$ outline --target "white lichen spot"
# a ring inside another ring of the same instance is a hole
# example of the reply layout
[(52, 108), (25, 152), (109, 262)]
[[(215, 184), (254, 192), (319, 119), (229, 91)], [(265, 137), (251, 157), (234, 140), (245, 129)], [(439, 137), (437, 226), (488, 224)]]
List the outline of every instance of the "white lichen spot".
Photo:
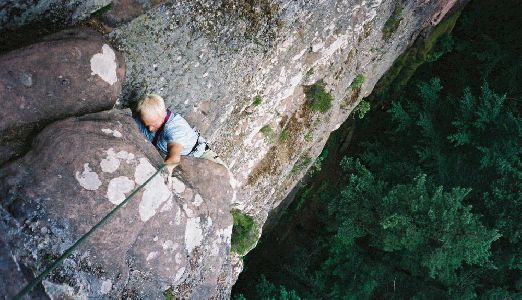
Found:
[(105, 128), (104, 129), (100, 129), (105, 133), (107, 134), (111, 134), (115, 137), (122, 137), (122, 134), (117, 130), (113, 130)]
[(182, 277), (185, 271), (185, 267), (183, 267), (181, 268), (177, 271), (174, 279), (174, 283), (177, 283)]
[(109, 148), (107, 151), (107, 157), (101, 160), (100, 165), (102, 171), (108, 173), (112, 173), (118, 169), (120, 165), (120, 161), (117, 157), (115, 152), (114, 152), (113, 148)]
[(312, 52), (317, 52), (323, 48), (325, 44), (323, 41), (319, 41), (319, 42), (312, 44), (311, 48)]
[(119, 151), (116, 155), (116, 157), (120, 159), (128, 161), (127, 162), (127, 163), (134, 159), (134, 157), (135, 157), (133, 153), (130, 153), (126, 151), (122, 150), (123, 151)]
[(101, 182), (97, 173), (92, 171), (89, 166), (89, 163), (85, 163), (83, 172), (81, 174), (77, 171), (75, 175), (75, 177), (82, 187), (88, 190), (96, 190), (101, 186), (102, 182)]
[(175, 177), (172, 177), (171, 184), (171, 188), (174, 189), (175, 193), (180, 194), (184, 192), (186, 187), (185, 188), (185, 184), (182, 181)]
[(162, 246), (163, 250), (167, 251), (171, 251), (171, 252), (177, 249), (178, 247), (177, 243), (176, 245), (172, 240), (168, 240), (164, 242)]
[(151, 252), (147, 255), (146, 260), (147, 261), (151, 260), (158, 256), (158, 252), (156, 251), (152, 251), (154, 252)]
[(92, 71), (91, 75), (97, 75), (103, 80), (111, 85), (112, 85), (118, 81), (117, 76), (116, 69), (117, 71), (116, 57), (114, 52), (109, 45), (105, 44), (101, 48), (101, 53), (97, 53), (91, 57), (90, 61), (91, 71)]
[(206, 229), (210, 229), (212, 226), (213, 222), (211, 217), (209, 216), (207, 216), (206, 219), (205, 227)]
[(233, 225), (231, 225), (220, 231), (218, 231), (218, 235), (219, 234), (224, 238), (226, 242), (230, 242), (233, 229)]
[[(70, 299), (83, 300), (87, 300), (88, 298), (84, 289), (81, 289), (77, 291), (72, 287), (66, 284), (56, 284), (46, 280), (42, 280), (42, 284), (45, 290), (45, 293), (49, 295), (60, 295), (61, 299)], [(55, 297), (50, 299), (56, 299)]]
[(194, 212), (193, 211), (193, 210), (188, 207), (187, 203), (183, 203), (183, 209), (185, 212), (185, 213), (189, 218), (195, 216)]
[(119, 176), (121, 177), (113, 178), (109, 183), (106, 197), (108, 198), (110, 202), (116, 205), (120, 204), (124, 200), (126, 196), (125, 194), (133, 190), (135, 183), (127, 177), (123, 176)]
[(181, 211), (182, 210), (178, 209), (175, 216), (175, 221), (176, 225), (180, 225), (181, 223), (181, 217), (182, 219)]
[(233, 225), (231, 225), (225, 228), (216, 230), (216, 234), (217, 238), (213, 240), (211, 252), (211, 255), (215, 256), (218, 255), (220, 249), (222, 249), (223, 245), (230, 245), (232, 232)]
[(140, 185), (142, 184), (151, 176), (156, 172), (156, 170), (150, 163), (146, 158), (139, 158), (139, 163), (135, 170), (135, 179), (136, 183)]
[(200, 246), (203, 239), (203, 231), (200, 224), (201, 220), (199, 216), (194, 218), (189, 218), (187, 221), (185, 232), (185, 243), (187, 251), (190, 253), (194, 250), (195, 247)]
[(238, 181), (236, 180), (234, 176), (230, 170), (228, 171), (229, 179), (229, 183), (232, 189), (233, 193), (231, 201), (231, 203), (236, 204), (237, 196), (237, 190), (240, 185)]
[(156, 235), (153, 239), (153, 241), (158, 241), (159, 237), (157, 236)]
[(101, 285), (101, 294), (105, 294), (109, 293), (112, 288), (112, 281), (110, 280), (104, 280)]
[(203, 198), (198, 194), (196, 194), (194, 198), (193, 204), (198, 207), (203, 203)]
[(161, 207), (160, 212), (164, 212), (169, 211), (173, 208), (173, 201), (171, 200), (169, 201), (168, 201)]
[[(171, 192), (165, 184), (161, 176), (157, 175), (145, 186), (142, 198), (139, 204), (139, 211), (140, 219), (144, 222), (148, 221), (151, 217), (155, 215), (158, 210), (163, 203), (172, 197)], [(135, 175), (135, 180), (137, 184), (142, 184), (157, 171), (146, 158), (141, 158), (139, 164), (136, 168)]]
[(176, 253), (175, 258), (175, 262), (178, 264), (182, 263), (181, 262), (182, 257), (181, 253)]
[(142, 199), (139, 205), (139, 212), (141, 220), (144, 222), (148, 221), (151, 217), (155, 215), (157, 211), (163, 202), (167, 201), (171, 196), (170, 192), (163, 182), (159, 176), (150, 182), (148, 186), (146, 186), (143, 194)]
[(307, 51), (309, 50), (305, 48), (306, 49), (304, 49), (299, 53), (293, 57), (292, 56), (292, 61), (295, 61), (300, 59), (306, 52)]

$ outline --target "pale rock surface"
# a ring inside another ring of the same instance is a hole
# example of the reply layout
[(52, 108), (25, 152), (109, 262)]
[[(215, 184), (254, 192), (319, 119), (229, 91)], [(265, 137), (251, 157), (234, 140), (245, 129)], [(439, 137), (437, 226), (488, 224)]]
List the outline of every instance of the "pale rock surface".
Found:
[[(467, 0), (396, 1), (389, 0), (245, 1), (176, 0), (156, 6), (152, 4), (146, 13), (129, 21), (118, 23), (107, 36), (114, 47), (125, 55), (127, 65), (122, 96), (116, 104), (122, 107), (130, 106), (144, 91), (162, 94), (172, 108), (197, 127), (229, 166), (230, 172), (218, 166), (210, 172), (196, 168), (203, 160), (184, 160), (166, 193), (162, 182), (155, 182), (154, 196), (145, 197), (146, 190), (138, 196), (149, 200), (127, 205), (121, 215), (70, 260), (35, 293), (105, 297), (161, 297), (162, 290), (172, 287), (173, 294), (179, 298), (226, 298), (242, 267), (241, 257), (229, 253), (231, 226), (229, 203), (254, 217), (259, 228), (264, 224), (270, 211), (280, 203), (302, 177), (322, 149), (331, 131), (339, 127), (363, 97), (369, 94), (378, 80), (404, 50), (457, 6), (463, 5)], [(67, 159), (59, 166), (51, 161), (77, 147), (80, 137), (52, 150), (43, 146), (53, 125), (42, 132), (29, 154), (0, 171), (3, 222), (4, 242), (9, 250), (0, 259), (8, 265), (19, 265), (28, 270), (43, 270), (45, 254), (59, 253), (98, 219), (128, 191), (133, 180), (135, 187), (160, 164), (160, 158), (145, 141), (128, 143), (130, 123), (105, 121), (104, 114), (96, 114), (98, 125), (86, 128), (82, 136), (104, 135), (103, 144), (89, 146), (90, 155)], [(334, 99), (331, 109), (324, 114), (311, 111), (304, 94), (305, 88), (322, 79)], [(259, 131), (269, 125), (276, 136), (284, 131), (288, 133), (287, 140), (269, 139)], [(397, 27), (385, 36), (386, 23), (396, 11), (401, 11)], [(359, 74), (366, 78), (360, 88), (349, 87)], [(107, 194), (110, 181), (115, 178), (123, 183)], [(216, 193), (208, 183), (233, 187)], [(32, 86), (32, 78), (21, 76), (20, 81), (23, 86)], [(103, 251), (117, 252), (110, 260), (98, 254)], [(41, 168), (29, 168), (35, 161), (48, 163)], [(118, 251), (108, 247), (108, 241), (116, 241)], [(263, 98), (260, 105), (253, 105), (255, 96)], [(36, 1), (44, 6), (54, 1)], [(88, 70), (103, 77), (107, 73)], [(61, 124), (74, 126), (70, 119)], [(15, 272), (12, 278), (26, 276)], [(90, 252), (87, 247), (101, 250)], [(79, 201), (64, 201), (73, 197)], [(61, 183), (65, 177), (69, 185)], [(208, 181), (209, 177), (222, 179)]]
[[(389, 0), (257, 1), (175, 1), (160, 6), (114, 30), (109, 35), (127, 57), (127, 70), (120, 107), (130, 105), (136, 93), (153, 92), (162, 95), (175, 111), (179, 112), (193, 125), (197, 127), (229, 166), (238, 189), (236, 207), (254, 216), (259, 227), (264, 224), (270, 211), (279, 205), (302, 177), (323, 148), (330, 133), (341, 125), (363, 97), (369, 95), (376, 83), (391, 66), (396, 58), (423, 33), (439, 22), (451, 9), (464, 4), (467, 0), (393, 1)], [(323, 114), (311, 111), (305, 97), (304, 89), (322, 79), (334, 99), (330, 110)], [(349, 86), (359, 74), (365, 77), (362, 87), (353, 89)], [(259, 130), (269, 125), (277, 138), (268, 138)], [(386, 23), (392, 17), (400, 20), (396, 28)], [(277, 139), (283, 131), (289, 136), (284, 142)], [(261, 104), (253, 105), (256, 95), (262, 98)]]
[[(233, 284), (230, 251), (232, 220), (230, 209), (233, 193), (225, 167), (203, 159), (185, 158), (177, 170), (174, 180), (168, 181), (164, 172), (155, 177), (105, 225), (99, 229), (34, 291), (32, 298), (42, 294), (57, 300), (66, 297), (90, 299), (138, 298), (159, 299), (167, 289), (177, 298), (201, 299), (216, 298), (228, 298)], [(93, 226), (135, 189), (153, 175), (163, 162), (159, 154), (137, 129), (132, 118), (122, 112), (113, 110), (59, 121), (48, 126), (35, 138), (32, 149), (23, 157), (0, 169), (1, 228), (0, 243), (0, 295), (12, 296)], [(101, 163), (109, 157), (120, 162), (108, 171)], [(120, 132), (121, 136), (113, 136), (114, 131)]]
[(125, 70), (124, 58), (106, 43), (101, 35), (92, 30), (79, 29), (77, 30), (66, 30), (47, 37), (44, 40), (24, 48), (15, 50), (0, 56), (0, 110), (2, 114), (0, 121), (0, 166), (8, 160), (19, 156), (29, 147), (32, 136), (52, 121), (78, 115), (109, 109), (113, 107), (120, 93)]

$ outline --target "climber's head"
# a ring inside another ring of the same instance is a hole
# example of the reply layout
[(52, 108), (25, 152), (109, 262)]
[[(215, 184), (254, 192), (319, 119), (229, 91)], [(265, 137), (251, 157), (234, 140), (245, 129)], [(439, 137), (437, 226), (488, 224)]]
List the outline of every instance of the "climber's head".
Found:
[(139, 101), (136, 107), (136, 111), (139, 115), (141, 120), (148, 130), (152, 132), (156, 132), (162, 125), (167, 112), (166, 111), (164, 100), (161, 96), (154, 94), (147, 95)]

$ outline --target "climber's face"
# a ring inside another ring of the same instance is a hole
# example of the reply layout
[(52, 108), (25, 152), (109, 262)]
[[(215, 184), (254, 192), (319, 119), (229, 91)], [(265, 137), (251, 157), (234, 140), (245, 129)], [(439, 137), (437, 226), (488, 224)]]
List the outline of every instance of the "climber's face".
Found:
[(145, 111), (140, 114), (140, 118), (143, 123), (150, 132), (156, 132), (161, 126), (164, 120), (166, 113), (161, 113), (154, 111), (150, 111), (145, 112)]

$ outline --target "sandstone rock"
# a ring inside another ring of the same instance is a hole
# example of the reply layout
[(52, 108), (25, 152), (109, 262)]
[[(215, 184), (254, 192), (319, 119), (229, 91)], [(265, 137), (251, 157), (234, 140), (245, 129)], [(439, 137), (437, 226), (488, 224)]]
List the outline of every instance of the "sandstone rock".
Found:
[[(322, 1), (212, 1), (208, 0), (188, 1), (175, 0), (148, 12), (146, 16), (138, 17), (110, 33), (128, 59), (127, 79), (123, 87), (122, 107), (130, 104), (136, 99), (132, 96), (136, 91), (160, 93), (172, 107), (198, 128), (228, 165), (238, 182), (238, 205), (255, 218), (257, 224), (264, 224), (270, 209), (276, 208), (302, 177), (322, 150), (331, 131), (337, 129), (346, 119), (362, 98), (369, 95), (375, 84), (404, 50), (455, 6), (460, 6), (468, 0), (397, 1), (326, 0)], [(332, 106), (325, 114), (311, 111), (303, 89), (321, 80), (325, 81), (326, 89), (333, 97)], [(287, 139), (268, 138), (262, 132), (266, 125), (271, 128), (273, 137), (286, 132)], [(351, 85), (356, 77), (365, 78), (360, 87), (352, 89)], [(263, 100), (257, 105), (252, 104), (258, 95)]]
[(101, 20), (108, 25), (112, 27), (116, 26), (129, 21), (143, 14), (148, 10), (161, 4), (165, 2), (165, 0), (112, 0), (112, 4), (109, 10), (101, 16)]
[(37, 1), (31, 0), (7, 0), (0, 3), (0, 52), (29, 44), (31, 40), (35, 39), (80, 23), (88, 23), (93, 26), (99, 25), (93, 18), (101, 21), (113, 27), (126, 22), (165, 2), (165, 0), (41, 0)]
[(109, 109), (113, 106), (120, 92), (125, 69), (123, 58), (108, 45), (99, 34), (90, 30), (67, 30), (49, 37), (43, 41), (22, 49), (12, 51), (0, 57), (0, 110), (2, 114), (0, 121), (0, 165), (24, 151), (30, 141), (29, 137), (51, 121), (71, 116)]
[[(195, 158), (184, 158), (180, 168), (176, 171), (179, 175), (166, 183), (165, 174), (158, 175), (105, 225), (99, 229), (69, 258), (43, 282), (44, 291), (52, 298), (72, 297), (103, 298), (159, 299), (167, 289), (176, 298), (204, 299), (229, 297), (231, 286), (230, 238), (232, 230), (232, 218), (229, 211), (233, 194), (226, 169), (212, 162)], [(137, 129), (132, 118), (117, 111), (91, 114), (56, 122), (48, 126), (35, 138), (32, 149), (22, 158), (0, 169), (0, 186), (1, 222), (0, 247), (8, 251), (0, 251), (0, 267), (7, 270), (1, 274), (0, 294), (11, 295), (31, 279), (31, 274), (38, 274), (76, 240), (158, 169), (162, 162), (160, 155)], [(20, 269), (11, 267), (16, 263), (30, 271), (22, 274)], [(21, 277), (25, 280), (7, 280)]]
[[(146, 16), (140, 16), (112, 31), (109, 36), (127, 58), (128, 67), (121, 106), (131, 105), (137, 92), (153, 92), (161, 94), (174, 109), (184, 115), (190, 123), (197, 126), (211, 143), (214, 149), (228, 164), (240, 188), (236, 201), (237, 206), (254, 216), (257, 224), (263, 224), (270, 210), (278, 205), (302, 177), (322, 149), (330, 133), (344, 121), (362, 98), (370, 93), (374, 85), (404, 50), (425, 30), (438, 23), (451, 9), (468, 0), (394, 1), (327, 0), (323, 1), (217, 1), (206, 0), (188, 1), (174, 0), (149, 11)], [(136, 296), (150, 283), (140, 271), (129, 271), (128, 285), (139, 291), (122, 290), (121, 283), (105, 278), (92, 285), (102, 293), (118, 290), (121, 296)], [(324, 114), (311, 111), (303, 89), (322, 79), (334, 99), (330, 110)], [(95, 175), (100, 170), (79, 164), (74, 168), (83, 184), (83, 192), (96, 193), (101, 189), (107, 190), (109, 184)], [(227, 257), (219, 275), (206, 277), (221, 283), (222, 288), (234, 281), (242, 267), (240, 257)], [(195, 203), (202, 203), (193, 188), (183, 181), (183, 176), (195, 178), (182, 164), (178, 181), (172, 180), (172, 190)], [(188, 286), (190, 296), (203, 298), (212, 288), (205, 284)], [(56, 280), (46, 282), (45, 289), (71, 294), (70, 286)], [(266, 138), (260, 130), (268, 125), (277, 135), (285, 131), (288, 137), (284, 140)], [(133, 179), (124, 173), (117, 181), (120, 187), (130, 188)], [(35, 85), (35, 79), (22, 74), (19, 79), (24, 89)], [(353, 89), (349, 85), (361, 74), (365, 79), (360, 87)], [(185, 240), (190, 250), (200, 238)], [(200, 231), (193, 221), (186, 220), (195, 233)], [(26, 193), (33, 193), (31, 180), (27, 180)], [(256, 95), (263, 99), (260, 105), (252, 105)], [(102, 168), (108, 171), (115, 167), (107, 161)], [(397, 20), (392, 28), (385, 28), (390, 19)], [(155, 250), (148, 249), (151, 260), (155, 257)], [(184, 292), (175, 289), (176, 296), (182, 297)], [(112, 193), (113, 199), (125, 192)], [(34, 227), (38, 232), (38, 226), (31, 223), (27, 228)], [(228, 273), (230, 263), (233, 267), (232, 274)], [(16, 186), (16, 180), (11, 180), (10, 186)], [(203, 189), (198, 194), (205, 200)], [(53, 227), (43, 224), (53, 233)], [(28, 245), (20, 248), (32, 249)]]

